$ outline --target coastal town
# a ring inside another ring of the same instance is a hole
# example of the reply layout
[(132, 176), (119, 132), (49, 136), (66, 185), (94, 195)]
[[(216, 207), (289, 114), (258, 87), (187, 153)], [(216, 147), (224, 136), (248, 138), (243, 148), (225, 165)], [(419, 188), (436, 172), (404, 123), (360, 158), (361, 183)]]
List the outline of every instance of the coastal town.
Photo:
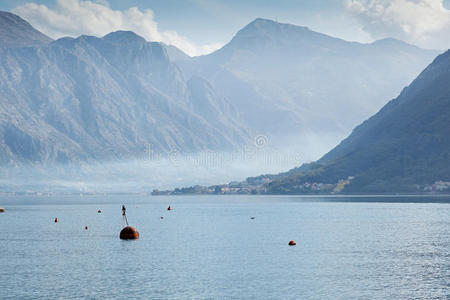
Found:
[[(216, 195), (220, 194), (225, 195), (239, 194), (255, 195), (270, 194), (268, 186), (274, 179), (267, 175), (268, 176), (263, 176), (248, 178), (243, 182), (233, 181), (227, 184), (215, 185), (209, 186), (197, 185), (189, 187), (180, 188), (176, 188), (172, 190), (165, 190), (161, 191), (156, 189), (152, 191), (152, 195), (173, 195), (196, 194)], [(311, 182), (313, 183), (306, 182), (294, 187), (296, 192), (299, 194), (336, 194), (340, 192), (344, 189), (345, 185), (349, 184), (354, 177), (351, 176), (346, 179), (343, 179), (334, 184)]]
[[(210, 186), (198, 185), (188, 187), (178, 188), (171, 190), (162, 190), (154, 189), (151, 194), (156, 196), (161, 195), (186, 195), (190, 194), (203, 195), (259, 195), (270, 194), (269, 185), (274, 179), (267, 175), (256, 177), (248, 178), (243, 182), (233, 181), (227, 184), (214, 185)], [(340, 194), (344, 189), (355, 177), (350, 176), (346, 179), (342, 179), (335, 183), (306, 182), (292, 187), (288, 194), (310, 194), (327, 195)], [(432, 184), (417, 185), (417, 192), (420, 194), (444, 194), (450, 192), (450, 182), (444, 181), (437, 181)]]

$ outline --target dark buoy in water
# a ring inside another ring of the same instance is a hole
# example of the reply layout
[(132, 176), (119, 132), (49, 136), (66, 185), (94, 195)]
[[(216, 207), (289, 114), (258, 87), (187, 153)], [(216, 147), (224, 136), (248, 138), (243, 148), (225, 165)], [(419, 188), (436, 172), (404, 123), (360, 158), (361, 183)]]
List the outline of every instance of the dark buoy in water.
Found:
[(167, 209), (169, 212), (171, 210), (171, 206), (169, 205)]
[(98, 213), (102, 213), (102, 211), (100, 210), (98, 210)]
[(126, 226), (121, 230), (120, 235), (120, 239), (128, 240), (131, 239), (139, 239), (139, 234), (138, 230), (134, 227), (129, 225), (127, 220), (126, 213), (126, 209), (124, 204), (122, 207), (122, 211), (123, 219), (126, 224)]
[(164, 219), (163, 215), (162, 217), (161, 215), (160, 219)]
[(59, 221), (58, 218), (55, 218), (54, 222), (57, 223)]
[(251, 217), (250, 219), (255, 219), (255, 217)]
[(85, 226), (85, 230), (88, 230), (88, 226)]
[(296, 244), (296, 242), (292, 240), (289, 242), (289, 246), (295, 246)]
[(120, 239), (126, 239), (124, 240), (133, 239), (139, 239), (139, 233), (135, 227), (129, 226), (127, 226), (123, 228), (120, 233)]
[(4, 213), (5, 211), (6, 210), (2, 207), (0, 207), (0, 213)]

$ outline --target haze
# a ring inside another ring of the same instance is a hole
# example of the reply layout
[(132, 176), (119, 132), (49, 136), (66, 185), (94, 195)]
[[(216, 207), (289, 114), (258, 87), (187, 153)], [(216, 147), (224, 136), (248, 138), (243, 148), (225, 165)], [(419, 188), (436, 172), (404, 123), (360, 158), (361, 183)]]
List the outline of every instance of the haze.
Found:
[[(218, 184), (261, 174), (282, 172), (318, 159), (351, 133), (353, 129), (398, 95), (435, 57), (450, 45), (450, 19), (449, 2), (436, 0), (418, 1), (304, 1), (295, 3), (264, 0), (265, 4), (234, 1), (151, 1), (94, 1), (60, 0), (56, 1), (17, 1), (0, 4), (1, 13), (0, 48), (0, 126), (2, 149), (0, 155), (3, 191), (64, 192), (140, 192), (199, 184)], [(177, 10), (184, 10), (184, 19), (174, 15)]]

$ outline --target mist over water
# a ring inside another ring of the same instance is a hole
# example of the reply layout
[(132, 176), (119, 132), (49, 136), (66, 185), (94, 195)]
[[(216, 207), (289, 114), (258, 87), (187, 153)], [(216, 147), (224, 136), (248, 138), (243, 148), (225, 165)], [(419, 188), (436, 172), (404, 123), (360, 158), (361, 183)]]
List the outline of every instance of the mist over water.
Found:
[(0, 186), (4, 192), (47, 192), (56, 193), (60, 192), (81, 193), (135, 193), (150, 192), (154, 189), (169, 189), (197, 185), (212, 185), (244, 180), (248, 177), (264, 174), (274, 174), (286, 171), (303, 163), (312, 161), (318, 158), (337, 143), (339, 137), (320, 137), (311, 135), (306, 138), (285, 138), (286, 141), (298, 141), (297, 145), (281, 142), (281, 138), (272, 137), (264, 135), (255, 135), (252, 144), (232, 152), (206, 151), (188, 154), (175, 151), (164, 153), (156, 153), (149, 144), (144, 151), (132, 159), (117, 161), (71, 164), (22, 165), (3, 169)]

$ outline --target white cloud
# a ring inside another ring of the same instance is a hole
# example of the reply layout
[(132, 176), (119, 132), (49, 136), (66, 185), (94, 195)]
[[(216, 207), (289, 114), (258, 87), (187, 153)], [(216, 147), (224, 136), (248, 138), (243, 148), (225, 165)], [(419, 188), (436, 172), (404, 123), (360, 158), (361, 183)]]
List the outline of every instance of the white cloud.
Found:
[(395, 37), (426, 48), (431, 48), (446, 49), (450, 48), (450, 11), (444, 7), (443, 0), (347, 0), (345, 3), (347, 10), (359, 19), (362, 24), (363, 30), (369, 33), (374, 38)]
[(65, 36), (71, 36), (75, 37), (84, 34), (88, 35), (103, 36), (113, 31), (122, 30), (130, 30), (142, 36), (149, 41), (159, 41), (176, 46), (188, 54), (194, 56), (209, 53), (223, 46), (217, 43), (206, 45), (197, 45), (188, 39), (174, 31), (160, 31), (157, 24), (154, 19), (154, 14), (152, 10), (148, 9), (141, 11), (136, 7), (132, 7), (124, 11), (114, 10), (110, 8), (107, 1), (62, 0), (58, 0), (53, 10), (45, 5), (40, 5), (33, 3), (27, 3), (17, 7), (12, 11), (28, 21), (39, 30), (53, 38), (59, 38)]

